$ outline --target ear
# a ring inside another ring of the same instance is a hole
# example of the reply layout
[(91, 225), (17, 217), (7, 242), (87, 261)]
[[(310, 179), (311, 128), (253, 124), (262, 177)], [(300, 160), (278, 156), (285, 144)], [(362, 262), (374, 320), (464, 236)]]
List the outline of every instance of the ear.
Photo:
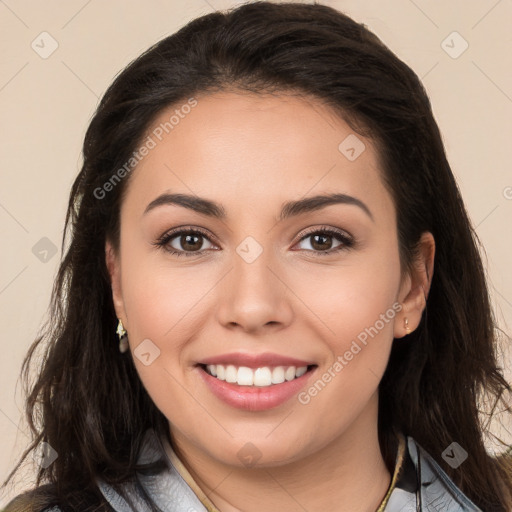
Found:
[[(418, 243), (418, 254), (413, 265), (413, 269), (407, 276), (402, 284), (399, 295), (401, 305), (402, 309), (395, 322), (394, 333), (394, 338), (400, 338), (414, 331), (418, 326), (421, 320), (423, 311), (425, 307), (431, 284), (434, 270), (435, 242), (433, 235), (429, 232), (424, 232), (421, 237)], [(407, 331), (406, 326), (405, 319), (407, 319), (410, 332)]]
[(107, 240), (105, 246), (106, 265), (109, 272), (112, 291), (113, 302), (117, 317), (121, 320), (125, 329), (128, 330), (128, 325), (125, 311), (121, 285), (121, 264), (119, 256), (109, 240)]

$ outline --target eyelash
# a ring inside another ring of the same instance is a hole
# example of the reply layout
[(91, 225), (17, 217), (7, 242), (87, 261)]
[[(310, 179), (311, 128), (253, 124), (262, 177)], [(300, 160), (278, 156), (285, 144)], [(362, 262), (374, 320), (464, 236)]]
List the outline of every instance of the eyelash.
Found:
[[(311, 236), (317, 234), (326, 234), (335, 238), (342, 243), (333, 249), (322, 251), (317, 251), (304, 249), (318, 256), (336, 253), (342, 250), (347, 250), (351, 248), (355, 245), (355, 240), (351, 236), (344, 232), (327, 227), (321, 226), (305, 233), (297, 243), (298, 243)], [(153, 245), (164, 250), (173, 255), (178, 257), (183, 255), (187, 257), (196, 256), (205, 252), (207, 250), (197, 251), (179, 251), (172, 249), (166, 249), (168, 243), (179, 235), (188, 234), (193, 234), (203, 236), (211, 242), (207, 232), (198, 228), (178, 228), (166, 233), (153, 242)]]

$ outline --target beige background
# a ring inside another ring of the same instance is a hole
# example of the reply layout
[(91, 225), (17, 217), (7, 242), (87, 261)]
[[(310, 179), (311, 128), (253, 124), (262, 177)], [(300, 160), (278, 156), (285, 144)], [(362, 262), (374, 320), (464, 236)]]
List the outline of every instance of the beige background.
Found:
[[(0, 476), (3, 480), (27, 441), (25, 424), (21, 422), (22, 399), (17, 381), (22, 360), (44, 317), (60, 255), (62, 231), (69, 189), (79, 169), (81, 145), (86, 128), (99, 99), (118, 71), (150, 45), (171, 33), (196, 16), (233, 6), (237, 2), (226, 0), (139, 0), (130, 2), (89, 0), (31, 2), (22, 0), (0, 0), (2, 59), (0, 70), (0, 92), (2, 157), (0, 175), (0, 223), (2, 246), (0, 272), (0, 328), (3, 353), (0, 362)], [(512, 109), (512, 43), (511, 38), (512, 4), (510, 0), (452, 0), (448, 2), (429, 0), (351, 0), (322, 2), (338, 9), (366, 24), (423, 79), (444, 138), (448, 155), (476, 230), (487, 251), (487, 265), (497, 315), (501, 326), (508, 335), (512, 334), (512, 273), (510, 264), (512, 207), (511, 141)], [(46, 262), (40, 260), (31, 250), (45, 236), (59, 249), (55, 255), (48, 253)], [(45, 38), (45, 49), (51, 48), (48, 36), (38, 36), (47, 31), (58, 43), (58, 49), (45, 60), (31, 48)], [(0, 506), (32, 482), (28, 474), (0, 498)], [(452, 58), (445, 50), (458, 53), (466, 40), (469, 46), (458, 58)], [(464, 40), (452, 35), (442, 43), (455, 30)]]

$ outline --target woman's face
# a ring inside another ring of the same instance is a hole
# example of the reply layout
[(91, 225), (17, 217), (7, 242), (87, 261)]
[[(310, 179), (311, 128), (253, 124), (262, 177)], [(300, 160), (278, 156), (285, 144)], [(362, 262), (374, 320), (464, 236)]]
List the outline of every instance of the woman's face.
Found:
[(116, 312), (127, 330), (132, 353), (140, 378), (156, 405), (168, 419), (175, 444), (227, 464), (281, 464), (307, 457), (337, 441), (377, 429), (377, 388), (387, 364), (393, 338), (405, 335), (400, 304), (411, 288), (409, 277), (401, 283), (395, 209), (390, 195), (383, 185), (376, 152), (371, 142), (354, 133), (350, 127), (319, 102), (290, 96), (267, 96), (227, 92), (197, 98), (161, 112), (145, 136), (146, 153), (132, 173), (121, 209), (120, 253), (110, 263)]

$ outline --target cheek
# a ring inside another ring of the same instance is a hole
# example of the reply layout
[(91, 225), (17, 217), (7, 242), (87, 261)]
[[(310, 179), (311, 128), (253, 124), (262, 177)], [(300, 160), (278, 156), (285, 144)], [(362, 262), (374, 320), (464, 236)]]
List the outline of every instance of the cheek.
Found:
[(387, 319), (396, 317), (396, 309), (392, 309), (397, 297), (400, 281), (400, 267), (398, 253), (391, 247), (352, 255), (342, 265), (312, 269), (302, 273), (301, 279), (297, 279), (294, 285), (294, 290), (303, 300), (324, 327), (329, 338), (346, 341), (355, 337), (361, 332), (377, 323), (377, 327), (388, 334), (392, 327), (392, 322), (386, 322), (382, 326), (381, 315), (388, 311)]
[(386, 367), (393, 339), (395, 320), (402, 306), (397, 302), (400, 277), (400, 266), (398, 252), (392, 245), (372, 251), (362, 252), (347, 261), (346, 265), (308, 273), (294, 290), (301, 297), (307, 297), (305, 301), (308, 307), (315, 315), (308, 314), (315, 330), (322, 333), (322, 339), (330, 354), (319, 374), (320, 380), (325, 372), (325, 381), (338, 383), (332, 386), (328, 385), (332, 399), (356, 402), (370, 396), (375, 391)]
[(152, 248), (138, 240), (131, 240), (128, 233), (122, 263), (122, 291), (124, 304), (132, 339), (152, 338), (158, 343), (172, 344), (174, 340), (185, 339), (192, 334), (193, 319), (206, 307), (208, 291), (214, 286), (216, 279), (205, 265), (186, 265), (186, 256), (182, 256), (183, 264), (173, 260), (162, 251)]

